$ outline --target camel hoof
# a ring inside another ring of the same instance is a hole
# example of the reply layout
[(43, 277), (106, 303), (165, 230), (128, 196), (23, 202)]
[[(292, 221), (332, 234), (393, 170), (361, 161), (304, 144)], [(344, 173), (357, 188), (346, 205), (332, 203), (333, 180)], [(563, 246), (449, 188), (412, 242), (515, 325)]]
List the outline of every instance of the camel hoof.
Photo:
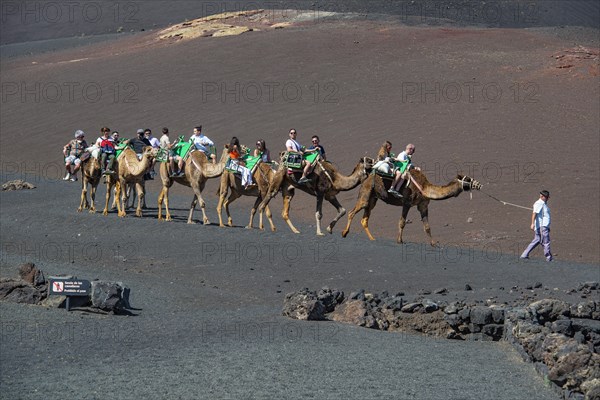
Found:
[(81, 207), (77, 209), (77, 212), (82, 212), (83, 211), (83, 207), (82, 209)]
[(96, 212), (96, 210), (94, 209), (90, 209), (89, 212), (91, 214), (95, 214)]
[(276, 232), (278, 230), (274, 227), (272, 227), (271, 230), (272, 232)]
[(249, 229), (249, 230), (253, 229), (253, 227), (249, 225), (245, 226), (245, 229)]
[(188, 219), (187, 224), (193, 225), (197, 223), (194, 221), (189, 221)]
[(326, 229), (329, 234), (332, 234), (333, 232), (333, 228), (331, 227), (327, 227), (327, 229)]
[(221, 224), (220, 222), (219, 227), (225, 227), (225, 226), (222, 222)]
[(315, 235), (320, 236), (325, 236), (325, 234), (321, 232), (317, 232), (317, 234)]
[(108, 215), (108, 211), (106, 210), (104, 210), (103, 213), (104, 216), (107, 216)]
[(207, 219), (206, 218), (203, 222), (203, 225), (209, 225), (210, 223), (211, 222)]

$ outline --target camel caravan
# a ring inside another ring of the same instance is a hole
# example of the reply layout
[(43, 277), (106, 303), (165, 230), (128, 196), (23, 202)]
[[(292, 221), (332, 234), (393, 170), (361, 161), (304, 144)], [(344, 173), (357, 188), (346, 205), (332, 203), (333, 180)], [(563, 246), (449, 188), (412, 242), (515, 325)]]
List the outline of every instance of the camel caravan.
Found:
[[(193, 213), (198, 204), (202, 212), (202, 222), (206, 225), (210, 223), (206, 213), (206, 205), (202, 193), (209, 178), (219, 178), (217, 213), (220, 227), (234, 225), (228, 206), (241, 196), (256, 197), (246, 228), (253, 228), (254, 215), (259, 212), (259, 229), (264, 230), (263, 213), (267, 217), (272, 232), (276, 230), (268, 204), (278, 193), (282, 194), (283, 204), (282, 217), (292, 232), (299, 233), (289, 218), (292, 200), (297, 189), (316, 198), (316, 235), (324, 235), (321, 225), (323, 200), (327, 200), (338, 212), (325, 230), (331, 234), (336, 224), (347, 212), (336, 197), (339, 192), (348, 191), (360, 186), (357, 202), (348, 214), (347, 223), (341, 235), (346, 238), (356, 214), (363, 209), (361, 224), (370, 240), (375, 240), (368, 227), (369, 217), (378, 200), (391, 205), (402, 207), (397, 242), (403, 243), (402, 236), (409, 210), (416, 205), (431, 246), (435, 245), (428, 221), (428, 205), (431, 200), (442, 200), (457, 196), (464, 191), (480, 190), (482, 185), (471, 177), (459, 175), (443, 187), (431, 184), (423, 172), (411, 162), (416, 147), (410, 143), (398, 156), (391, 152), (392, 144), (387, 140), (382, 146), (376, 158), (361, 157), (348, 176), (343, 174), (328, 159), (317, 135), (312, 137), (312, 146), (307, 148), (296, 142), (297, 130), (290, 130), (285, 150), (279, 153), (279, 161), (272, 160), (264, 140), (258, 140), (254, 150), (240, 144), (235, 136), (224, 146), (218, 158), (214, 142), (201, 133), (203, 127), (197, 126), (187, 142), (182, 135), (174, 141), (170, 141), (168, 129), (163, 127), (161, 140), (153, 138), (149, 129), (137, 131), (137, 138), (120, 140), (117, 133), (105, 127), (101, 130), (102, 135), (91, 147), (84, 141), (84, 132), (77, 130), (75, 137), (63, 149), (67, 174), (64, 180), (77, 181), (77, 172), (81, 170), (82, 191), (78, 212), (88, 209), (90, 213), (96, 213), (95, 198), (96, 190), (101, 181), (107, 186), (103, 214), (108, 215), (110, 199), (114, 195), (112, 210), (116, 208), (118, 217), (126, 217), (130, 197), (137, 197), (136, 216), (141, 217), (145, 206), (145, 181), (155, 178), (154, 168), (157, 163), (162, 188), (158, 197), (158, 220), (172, 221), (169, 209), (169, 190), (174, 182), (190, 188), (194, 191), (186, 223), (193, 224)], [(227, 223), (223, 222), (222, 211), (225, 207)]]

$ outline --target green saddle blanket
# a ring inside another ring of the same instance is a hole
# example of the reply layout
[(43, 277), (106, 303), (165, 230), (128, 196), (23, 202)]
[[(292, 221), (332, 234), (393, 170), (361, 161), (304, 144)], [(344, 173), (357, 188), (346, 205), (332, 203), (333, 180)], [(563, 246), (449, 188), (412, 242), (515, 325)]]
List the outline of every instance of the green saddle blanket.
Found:
[(303, 156), (303, 158), (309, 162), (309, 163), (313, 164), (315, 161), (319, 156), (320, 155), (319, 152), (314, 152), (312, 153), (305, 153)]
[(308, 153), (286, 152), (283, 158), (283, 162), (284, 166), (288, 168), (297, 170), (302, 169), (302, 160), (307, 160), (311, 165), (316, 161), (320, 154), (318, 152)]
[(175, 145), (172, 149), (173, 154), (182, 158), (185, 158), (190, 151), (194, 146), (192, 142), (187, 141), (189, 142), (180, 141), (177, 145)]
[[(245, 162), (245, 167), (252, 171), (255, 167), (260, 161), (262, 157), (256, 156), (247, 156), (241, 159)], [(237, 164), (234, 159), (229, 158), (226, 163), (225, 168), (227, 170), (234, 173), (239, 173), (240, 171)]]
[(261, 158), (260, 156), (247, 156), (245, 159), (246, 167), (252, 171), (259, 162), (260, 162)]

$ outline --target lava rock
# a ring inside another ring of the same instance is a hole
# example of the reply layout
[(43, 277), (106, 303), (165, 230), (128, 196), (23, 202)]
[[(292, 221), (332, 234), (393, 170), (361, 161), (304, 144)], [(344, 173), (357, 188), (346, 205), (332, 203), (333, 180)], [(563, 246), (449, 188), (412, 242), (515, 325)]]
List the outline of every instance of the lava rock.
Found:
[(426, 313), (430, 313), (438, 310), (439, 308), (438, 304), (433, 301), (429, 299), (424, 299), (421, 303), (423, 307), (423, 311)]
[(117, 313), (125, 309), (125, 305), (122, 299), (123, 289), (122, 284), (116, 282), (100, 281), (92, 281), (91, 284), (91, 295), (90, 295), (92, 307), (111, 312)]
[(600, 312), (597, 312), (600, 304), (593, 301), (589, 301), (585, 302), (581, 302), (577, 304), (570, 307), (570, 312), (573, 317), (584, 318), (590, 318), (599, 319), (597, 316)]
[(465, 284), (464, 290), (467, 291), (471, 291), (473, 290), (471, 286), (469, 284)]
[(0, 299), (11, 302), (30, 304), (37, 304), (46, 297), (47, 286), (35, 287), (23, 281), (15, 281), (9, 280), (7, 281), (0, 282)]
[(361, 289), (357, 292), (353, 292), (351, 293), (349, 298), (352, 300), (364, 300), (366, 299), (365, 294), (365, 290), (363, 289)]
[(400, 297), (390, 297), (384, 301), (384, 305), (385, 307), (394, 311), (400, 311), (404, 305), (403, 299)]
[(323, 287), (317, 294), (317, 298), (325, 307), (327, 313), (332, 312), (338, 304), (342, 303), (344, 299), (344, 293), (335, 289), (331, 289), (327, 287)]
[(492, 311), (490, 308), (483, 306), (478, 306), (471, 308), (470, 315), (470, 321), (474, 324), (483, 325), (490, 324), (493, 320), (492, 315)]
[(499, 340), (503, 335), (504, 325), (498, 324), (489, 324), (482, 327), (482, 333), (493, 338), (493, 340)]
[(434, 290), (434, 294), (441, 294), (443, 295), (448, 294), (448, 290), (445, 288), (439, 288)]
[(422, 304), (419, 302), (412, 302), (414, 303), (409, 303), (405, 305), (401, 308), (401, 312), (408, 313), (413, 313), (422, 307)]
[(570, 317), (570, 305), (564, 302), (559, 300), (549, 299), (543, 299), (530, 304), (529, 308), (536, 316), (540, 324), (544, 324), (546, 322), (550, 322), (554, 321), (562, 316)]
[(12, 180), (7, 182), (2, 185), (2, 191), (10, 191), (28, 189), (33, 189), (37, 187), (30, 183), (23, 180), (18, 179), (16, 180)]
[(360, 326), (372, 327), (376, 322), (374, 318), (370, 316), (365, 302), (360, 300), (350, 300), (337, 307), (329, 316), (332, 320), (340, 322), (354, 324)]
[(550, 328), (552, 332), (562, 334), (571, 337), (574, 333), (572, 324), (571, 320), (567, 319), (561, 319), (555, 321), (551, 323)]

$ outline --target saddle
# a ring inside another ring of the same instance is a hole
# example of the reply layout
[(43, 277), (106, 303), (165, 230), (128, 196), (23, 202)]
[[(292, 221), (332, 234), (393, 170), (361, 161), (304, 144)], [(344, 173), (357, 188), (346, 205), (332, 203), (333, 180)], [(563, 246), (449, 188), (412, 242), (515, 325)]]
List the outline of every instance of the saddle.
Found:
[(310, 153), (303, 153), (288, 151), (283, 154), (282, 161), (283, 165), (290, 170), (294, 172), (303, 170), (302, 163), (305, 159), (308, 163), (312, 164), (316, 163), (320, 155), (318, 152)]

